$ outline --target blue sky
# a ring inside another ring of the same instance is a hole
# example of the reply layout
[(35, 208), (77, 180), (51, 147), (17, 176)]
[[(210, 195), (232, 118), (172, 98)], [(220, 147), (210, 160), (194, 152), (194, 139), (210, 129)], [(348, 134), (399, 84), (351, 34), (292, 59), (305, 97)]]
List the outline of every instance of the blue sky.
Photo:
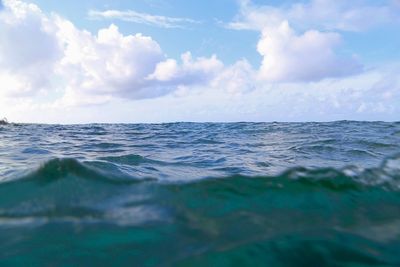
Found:
[[(57, 12), (72, 21), (79, 27), (95, 32), (100, 28), (108, 27), (110, 23), (116, 23), (123, 34), (134, 34), (139, 32), (152, 37), (162, 46), (164, 51), (171, 57), (179, 57), (182, 52), (191, 51), (194, 55), (203, 56), (210, 55), (216, 53), (224, 62), (232, 63), (244, 57), (250, 60), (256, 64), (261, 60), (256, 50), (256, 45), (259, 33), (251, 31), (239, 32), (227, 29), (220, 26), (218, 22), (228, 22), (236, 15), (238, 8), (238, 4), (233, 0), (205, 1), (197, 1), (193, 0), (187, 1), (180, 0), (168, 1), (154, 1), (150, 0), (136, 1), (90, 1), (86, 0), (77, 2), (73, 1), (60, 3), (55, 1), (43, 0), (30, 1), (37, 4), (44, 10), (48, 12)], [(88, 10), (110, 10), (108, 9), (123, 10), (134, 10), (138, 12), (171, 17), (189, 18), (200, 22), (196, 24), (185, 25), (185, 28), (171, 29), (167, 29), (151, 25), (137, 23), (125, 22), (117, 19), (103, 20), (90, 19), (88, 16)], [(239, 43), (238, 38), (241, 39)]]
[(350, 1), (319, 0), (297, 1), (239, 0), (197, 1), (169, 0), (113, 1), (101, 0), (61, 1), (39, 0), (3, 0), (0, 9), (0, 59), (0, 114), (13, 121), (59, 123), (204, 121), (324, 121), (345, 119), (366, 120), (399, 120), (400, 86), (399, 64), (400, 60), (400, 0)]

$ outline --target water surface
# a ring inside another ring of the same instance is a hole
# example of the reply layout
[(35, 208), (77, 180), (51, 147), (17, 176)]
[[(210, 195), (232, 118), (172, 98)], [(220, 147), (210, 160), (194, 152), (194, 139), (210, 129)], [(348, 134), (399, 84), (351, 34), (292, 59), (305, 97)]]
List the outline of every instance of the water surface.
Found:
[(330, 123), (195, 123), (108, 125), (12, 125), (0, 126), (0, 266), (243, 266), (400, 266), (400, 155), (400, 123), (339, 121)]

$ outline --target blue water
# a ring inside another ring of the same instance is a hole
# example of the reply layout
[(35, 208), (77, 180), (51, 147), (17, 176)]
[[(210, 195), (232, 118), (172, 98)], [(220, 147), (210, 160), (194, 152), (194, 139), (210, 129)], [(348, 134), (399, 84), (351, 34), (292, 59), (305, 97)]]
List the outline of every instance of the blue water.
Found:
[(400, 266), (400, 153), (400, 123), (339, 121), (328, 123), (195, 123), (108, 125), (38, 125), (12, 124), (0, 126), (0, 266)]

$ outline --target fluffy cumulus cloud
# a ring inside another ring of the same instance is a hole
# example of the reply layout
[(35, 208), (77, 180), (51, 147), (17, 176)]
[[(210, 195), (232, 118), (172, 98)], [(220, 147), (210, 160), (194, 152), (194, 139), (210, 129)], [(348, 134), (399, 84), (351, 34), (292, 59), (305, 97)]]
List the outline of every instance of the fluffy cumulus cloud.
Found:
[(243, 59), (228, 67), (221, 71), (219, 75), (213, 80), (211, 84), (212, 88), (217, 88), (222, 89), (231, 95), (241, 95), (252, 91), (256, 89), (256, 83), (257, 78), (254, 70), (248, 61)]
[(267, 27), (263, 29), (261, 38), (258, 44), (258, 51), (263, 57), (262, 64), (260, 70), (260, 78), (271, 81), (284, 81), (288, 82), (301, 81), (309, 81), (320, 80), (327, 77), (335, 77), (353, 74), (359, 71), (361, 67), (354, 58), (343, 58), (335, 54), (335, 49), (341, 42), (341, 38), (339, 34), (335, 33), (327, 33), (314, 30), (308, 31), (301, 35), (297, 35), (290, 26), (288, 22), (284, 21), (277, 27)]
[(0, 82), (1, 86), (0, 95), (17, 96), (23, 96), (30, 95), (38, 91), (43, 90), (51, 85), (51, 78), (56, 61), (61, 58), (61, 45), (56, 35), (57, 30), (54, 24), (41, 11), (37, 6), (16, 1), (3, 0), (6, 10), (0, 11)]
[(165, 61), (158, 63), (153, 73), (148, 76), (148, 80), (154, 80), (171, 84), (184, 84), (189, 85), (195, 83), (204, 83), (211, 80), (222, 70), (224, 66), (222, 62), (214, 55), (210, 58), (201, 57), (194, 60), (190, 52), (187, 52), (181, 55), (182, 64), (180, 66), (177, 61), (173, 59), (168, 59)]
[[(109, 95), (132, 98), (138, 98), (151, 97), (153, 93), (145, 89), (150, 86), (144, 78), (152, 72), (156, 64), (164, 58), (162, 51), (158, 43), (148, 37), (139, 34), (127, 36), (123, 36), (115, 25), (112, 25), (108, 28), (99, 30), (96, 36), (90, 33), (76, 29), (70, 22), (60, 19), (56, 22), (60, 29), (59, 38), (64, 45), (64, 55), (58, 66), (58, 72), (67, 82), (67, 96), (76, 95), (80, 93), (92, 95), (101, 95), (105, 96)], [(73, 95), (71, 91), (75, 91)]]
[(312, 0), (304, 3), (296, 3), (282, 7), (270, 6), (256, 6), (249, 0), (240, 0), (240, 14), (226, 27), (237, 30), (256, 30), (262, 34), (258, 44), (258, 51), (263, 58), (261, 67), (259, 71), (259, 78), (272, 82), (317, 81), (327, 78), (339, 77), (352, 75), (361, 71), (362, 66), (355, 55), (343, 55), (340, 51), (340, 46), (342, 42), (340, 31), (361, 31), (376, 25), (388, 23), (399, 19), (398, 15), (400, 10), (393, 1), (382, 2), (372, 5), (361, 0), (357, 1)]
[(182, 63), (166, 58), (159, 44), (150, 37), (139, 34), (125, 36), (119, 31), (118, 27), (113, 24), (107, 28), (101, 29), (95, 34), (76, 28), (73, 23), (57, 15), (47, 16), (35, 5), (16, 0), (4, 0), (5, 9), (0, 13), (0, 69), (1, 95), (9, 97), (20, 97), (29, 96), (39, 93), (46, 95), (63, 95), (56, 101), (57, 105), (73, 106), (79, 104), (98, 104), (107, 102), (114, 98), (138, 99), (156, 97), (166, 94), (182, 86), (201, 84), (208, 84), (224, 66), (215, 55), (209, 58), (204, 57), (193, 59), (190, 53), (182, 55)]

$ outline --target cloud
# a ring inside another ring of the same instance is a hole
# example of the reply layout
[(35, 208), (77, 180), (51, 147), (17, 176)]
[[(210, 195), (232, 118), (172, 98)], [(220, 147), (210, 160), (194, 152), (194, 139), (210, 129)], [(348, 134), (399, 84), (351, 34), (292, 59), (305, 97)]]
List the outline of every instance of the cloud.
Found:
[(221, 89), (231, 95), (239, 95), (250, 92), (256, 89), (256, 72), (250, 64), (246, 59), (242, 59), (231, 66), (227, 67), (218, 74), (213, 80), (211, 84), (212, 88)]
[[(308, 3), (297, 3), (283, 7), (269, 6), (256, 6), (249, 0), (240, 0), (240, 14), (227, 27), (238, 30), (255, 30), (260, 32), (261, 36), (256, 49), (262, 57), (262, 63), (259, 70), (258, 78), (265, 81), (274, 82), (304, 82), (317, 81), (328, 78), (342, 77), (355, 74), (361, 71), (363, 67), (354, 55), (340, 55), (337, 51), (342, 43), (341, 35), (337, 32), (332, 32), (327, 29), (344, 30), (358, 30), (368, 22), (372, 24), (373, 20), (363, 17), (372, 12), (372, 6), (359, 6), (342, 1), (320, 0), (313, 0)], [(375, 20), (383, 19), (390, 11), (385, 5), (376, 10)], [(293, 25), (297, 28), (293, 29)]]
[(359, 0), (353, 1), (314, 0), (311, 3), (303, 5), (299, 4), (294, 6), (294, 7), (291, 11), (294, 23), (298, 23), (303, 20), (305, 20), (305, 26), (321, 25), (324, 29), (331, 30), (354, 31), (363, 31), (372, 27), (392, 22), (393, 21), (399, 21), (398, 13), (400, 10), (395, 8), (391, 1), (378, 1), (374, 4), (370, 4), (370, 2)]
[(344, 76), (354, 74), (358, 72), (362, 69), (360, 64), (354, 59), (350, 58), (343, 58), (335, 54), (334, 50), (341, 42), (341, 38), (339, 34), (335, 33), (329, 33), (312, 30), (308, 31), (301, 35), (297, 35), (290, 26), (287, 21), (283, 21), (277, 28), (271, 27), (267, 27), (263, 29), (261, 38), (257, 47), (258, 52), (263, 56), (262, 64), (259, 71), (260, 78), (268, 81), (279, 82), (313, 81), (328, 78)]
[(181, 55), (182, 65), (180, 66), (175, 59), (168, 59), (165, 61), (158, 63), (155, 69), (154, 73), (148, 76), (148, 80), (154, 80), (171, 84), (180, 85), (203, 84), (213, 79), (222, 70), (224, 66), (222, 62), (218, 60), (217, 56), (215, 54), (209, 58), (201, 57), (194, 60), (190, 52), (187, 52)]
[(119, 31), (117, 26), (112, 25), (108, 28), (99, 30), (96, 36), (76, 29), (70, 21), (58, 20), (60, 30), (59, 35), (65, 47), (64, 56), (60, 62), (57, 72), (68, 81), (63, 102), (68, 105), (85, 104), (84, 99), (88, 99), (87, 104), (98, 104), (109, 101), (114, 97), (133, 99), (138, 99), (158, 97), (169, 93), (175, 90), (180, 86), (190, 86), (203, 85), (209, 83), (223, 67), (223, 63), (219, 61), (215, 55), (209, 58), (202, 57), (194, 60), (189, 52), (182, 55), (182, 65), (173, 59), (166, 58), (157, 42), (151, 38), (140, 34), (124, 36)]
[(304, 3), (295, 3), (279, 7), (267, 5), (258, 6), (253, 4), (250, 0), (239, 0), (240, 14), (231, 22), (226, 25), (229, 28), (239, 30), (261, 30), (265, 27), (270, 27), (275, 26), (286, 20), (291, 24), (296, 26), (297, 29), (302, 30), (313, 28), (321, 30), (362, 31), (378, 25), (390, 23), (394, 21), (400, 22), (399, 14), (400, 10), (398, 2), (394, 1), (380, 1), (374, 4), (364, 0), (349, 1), (341, 0), (336, 1), (332, 0), (314, 0)]
[(108, 10), (104, 11), (90, 10), (88, 13), (89, 18), (94, 19), (114, 19), (137, 23), (141, 24), (145, 24), (165, 28), (185, 28), (186, 25), (200, 23), (197, 21), (192, 19), (186, 18), (181, 18), (169, 17), (137, 12), (132, 10), (123, 11), (117, 10)]
[(165, 58), (160, 47), (152, 38), (144, 36), (140, 34), (124, 36), (119, 31), (117, 26), (112, 25), (108, 28), (102, 29), (98, 31), (97, 35), (76, 29), (73, 24), (66, 20), (58, 19), (56, 23), (59, 27), (59, 37), (64, 45), (64, 56), (59, 63), (57, 71), (60, 76), (67, 81), (67, 91), (75, 91), (74, 95), (82, 94), (99, 95), (108, 95), (131, 98), (139, 98), (152, 97), (154, 93), (145, 89), (150, 86), (144, 78), (152, 72), (158, 62)]
[[(185, 94), (177, 96), (170, 94), (163, 97), (147, 99), (133, 102), (125, 99), (115, 99), (103, 105), (62, 107), (55, 105), (39, 105), (35, 102), (19, 102), (15, 99), (9, 100), (0, 99), (0, 114), (14, 121), (61, 123), (122, 122), (160, 122), (183, 121), (309, 121), (354, 120), (387, 120), (398, 121), (400, 112), (400, 69), (398, 64), (393, 66), (380, 68), (350, 77), (321, 81), (305, 85), (300, 83), (282, 84), (272, 84), (253, 80), (255, 87), (246, 93), (231, 94), (212, 86), (205, 86), (196, 90), (188, 90)], [(223, 80), (220, 86), (227, 84)], [(232, 80), (236, 79), (234, 74)]]
[(37, 91), (46, 88), (51, 82), (51, 78), (56, 60), (61, 57), (61, 46), (55, 34), (57, 30), (51, 22), (36, 6), (17, 1), (5, 0), (6, 9), (0, 12), (0, 52), (0, 82), (1, 86), (0, 95), (21, 96), (28, 96)]
[(173, 59), (168, 59), (157, 42), (150, 37), (141, 34), (129, 35), (123, 35), (116, 25), (112, 24), (107, 28), (101, 29), (95, 34), (76, 28), (73, 23), (55, 14), (49, 16), (45, 14), (35, 5), (16, 0), (4, 0), (5, 9), (0, 12), (0, 36), (2, 41), (0, 45), (0, 94), (7, 97), (28, 97), (41, 92), (49, 98), (56, 98), (57, 105), (71, 106), (76, 105), (89, 105), (105, 103), (115, 98), (138, 99), (158, 97), (174, 91), (180, 86), (208, 84), (223, 66), (216, 56), (193, 59), (190, 53), (183, 54), (181, 66)]

